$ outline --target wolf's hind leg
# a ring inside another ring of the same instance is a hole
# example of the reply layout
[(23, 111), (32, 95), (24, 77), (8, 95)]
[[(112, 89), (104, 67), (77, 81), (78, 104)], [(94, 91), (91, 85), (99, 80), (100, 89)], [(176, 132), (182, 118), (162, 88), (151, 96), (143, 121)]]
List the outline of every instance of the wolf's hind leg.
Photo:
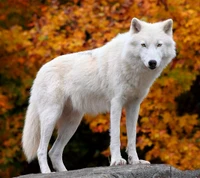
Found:
[(47, 158), (47, 153), (48, 145), (57, 121), (60, 117), (62, 108), (60, 106), (54, 105), (50, 105), (52, 106), (49, 106), (41, 112), (40, 117), (40, 133), (41, 137), (39, 145), (37, 152), (38, 159), (40, 167), (42, 173), (50, 173), (51, 171), (48, 165)]
[(52, 162), (53, 168), (57, 171), (61, 172), (62, 171), (67, 171), (63, 162), (62, 157), (63, 151), (65, 146), (73, 135), (78, 127), (83, 116), (84, 115), (80, 113), (75, 111), (71, 111), (70, 113), (66, 113), (69, 112), (66, 110), (68, 109), (64, 110), (62, 115), (58, 122), (58, 134), (57, 138), (50, 151), (49, 150), (49, 155)]

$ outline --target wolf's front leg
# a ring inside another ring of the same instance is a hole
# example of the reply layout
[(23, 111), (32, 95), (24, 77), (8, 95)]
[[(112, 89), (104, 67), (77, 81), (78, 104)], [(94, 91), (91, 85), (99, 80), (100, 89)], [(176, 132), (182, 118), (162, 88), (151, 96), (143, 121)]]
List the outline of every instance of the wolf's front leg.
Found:
[(111, 162), (110, 164), (111, 166), (116, 165), (122, 165), (126, 164), (126, 160), (121, 157), (120, 148), (120, 121), (121, 117), (122, 105), (118, 100), (119, 99), (113, 99), (111, 102), (110, 122), (110, 131), (111, 141), (110, 145), (111, 153)]
[(131, 164), (150, 164), (150, 162), (148, 161), (143, 160), (139, 160), (136, 149), (136, 129), (138, 117), (139, 110), (140, 106), (140, 102), (139, 101), (135, 101), (131, 103), (129, 103), (126, 107), (126, 124), (127, 128), (128, 144), (127, 148), (128, 158), (128, 163)]

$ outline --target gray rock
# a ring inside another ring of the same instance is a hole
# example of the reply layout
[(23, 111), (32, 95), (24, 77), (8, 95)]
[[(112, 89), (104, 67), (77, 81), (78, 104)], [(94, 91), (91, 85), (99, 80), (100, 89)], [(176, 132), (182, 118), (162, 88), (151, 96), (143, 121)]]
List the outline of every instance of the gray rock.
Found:
[(150, 165), (128, 165), (122, 166), (102, 167), (86, 168), (78, 170), (68, 171), (64, 172), (60, 172), (45, 174), (32, 174), (16, 177), (19, 178), (200, 178), (200, 170), (190, 171), (181, 171), (171, 166), (162, 164), (158, 165), (152, 165), (154, 164)]

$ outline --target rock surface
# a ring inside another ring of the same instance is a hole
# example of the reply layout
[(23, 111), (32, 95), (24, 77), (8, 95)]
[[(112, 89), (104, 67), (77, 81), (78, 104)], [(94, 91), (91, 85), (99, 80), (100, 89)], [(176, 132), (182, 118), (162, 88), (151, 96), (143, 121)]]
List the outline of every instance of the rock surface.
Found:
[(103, 167), (85, 168), (83, 169), (70, 171), (53, 173), (45, 174), (33, 174), (25, 175), (17, 177), (18, 178), (200, 178), (200, 170), (190, 171), (181, 171), (173, 167), (168, 165), (161, 164), (159, 165), (129, 165), (121, 166)]

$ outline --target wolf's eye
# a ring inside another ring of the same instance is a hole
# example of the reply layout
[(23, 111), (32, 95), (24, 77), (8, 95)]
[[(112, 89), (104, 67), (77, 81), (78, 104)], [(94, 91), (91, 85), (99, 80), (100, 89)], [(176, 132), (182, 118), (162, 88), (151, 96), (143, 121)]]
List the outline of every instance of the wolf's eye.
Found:
[(146, 47), (146, 44), (144, 43), (141, 44), (142, 47)]
[(162, 45), (163, 44), (159, 43), (158, 42), (157, 47), (161, 47)]

